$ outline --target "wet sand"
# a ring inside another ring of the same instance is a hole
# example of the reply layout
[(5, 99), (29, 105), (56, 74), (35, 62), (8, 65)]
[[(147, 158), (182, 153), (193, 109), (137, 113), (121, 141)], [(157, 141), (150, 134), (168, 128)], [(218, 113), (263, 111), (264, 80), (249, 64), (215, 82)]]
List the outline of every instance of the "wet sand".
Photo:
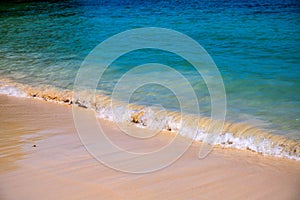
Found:
[[(170, 166), (154, 173), (138, 174), (123, 173), (109, 168), (103, 165), (91, 156), (80, 141), (76, 131), (72, 117), (72, 111), (70, 106), (63, 105), (32, 99), (9, 97), (0, 95), (0, 165), (0, 199), (133, 199), (250, 199), (299, 199), (300, 193), (300, 162), (280, 158), (266, 157), (247, 151), (218, 148), (215, 148), (209, 156), (202, 160), (197, 159), (200, 143), (194, 143), (182, 157)], [(101, 123), (108, 134), (118, 145), (136, 152), (145, 152), (159, 148), (172, 140), (175, 134), (161, 133), (146, 142), (137, 142), (131, 138), (124, 136), (114, 123), (102, 120)], [(86, 112), (83, 108), (82, 112)]]

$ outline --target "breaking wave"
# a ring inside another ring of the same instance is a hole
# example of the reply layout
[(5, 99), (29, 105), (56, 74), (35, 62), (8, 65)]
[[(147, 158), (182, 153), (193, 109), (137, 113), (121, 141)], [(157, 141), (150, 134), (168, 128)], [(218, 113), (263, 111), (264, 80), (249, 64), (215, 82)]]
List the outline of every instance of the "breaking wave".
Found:
[[(214, 123), (207, 117), (192, 116), (194, 115), (187, 116), (192, 120), (197, 120), (198, 124), (195, 138), (192, 133), (194, 129), (186, 123), (183, 124), (181, 120), (181, 113), (177, 112), (161, 110), (154, 107), (149, 107), (138, 105), (119, 103), (113, 103), (114, 109), (110, 106), (112, 101), (110, 97), (99, 93), (94, 96), (93, 100), (87, 100), (88, 92), (83, 92), (74, 99), (72, 91), (68, 90), (62, 90), (47, 86), (36, 88), (26, 85), (16, 83), (9, 80), (0, 80), (0, 94), (19, 97), (38, 98), (46, 101), (50, 101), (60, 103), (71, 104), (89, 109), (95, 110), (98, 118), (100, 118), (112, 121), (135, 123), (137, 126), (152, 129), (161, 129), (175, 132), (183, 136), (191, 138), (197, 141), (204, 141), (208, 134), (208, 127)], [(283, 136), (272, 134), (266, 131), (257, 128), (248, 124), (225, 122), (222, 133), (216, 135), (212, 144), (224, 147), (248, 150), (265, 155), (292, 159), (300, 161), (300, 142), (295, 140), (289, 139)]]

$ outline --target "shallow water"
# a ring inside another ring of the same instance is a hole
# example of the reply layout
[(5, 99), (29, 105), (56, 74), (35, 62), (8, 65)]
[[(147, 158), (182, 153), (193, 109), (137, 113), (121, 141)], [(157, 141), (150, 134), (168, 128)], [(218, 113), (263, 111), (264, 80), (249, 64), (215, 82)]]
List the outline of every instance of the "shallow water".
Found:
[[(212, 57), (217, 65), (223, 78), (227, 94), (227, 120), (234, 122), (245, 122), (263, 129), (271, 130), (275, 133), (295, 139), (300, 139), (300, 120), (299, 116), (300, 106), (300, 70), (299, 63), (300, 57), (299, 50), (300, 42), (299, 33), (300, 5), (295, 1), (267, 1), (259, 2), (242, 0), (237, 3), (226, 1), (133, 1), (58, 1), (51, 4), (43, 2), (12, 1), (0, 4), (0, 77), (9, 78), (17, 82), (34, 86), (49, 85), (63, 89), (71, 89), (78, 69), (86, 55), (98, 44), (109, 37), (128, 29), (153, 26), (174, 29), (190, 36), (202, 45)], [(201, 113), (208, 117), (210, 113), (210, 101), (209, 94), (203, 81), (186, 61), (169, 53), (155, 50), (139, 50), (125, 55), (114, 62), (98, 85), (98, 89), (103, 93), (110, 94), (115, 84), (122, 74), (137, 65), (153, 62), (165, 64), (179, 70), (191, 83), (199, 99)], [(169, 90), (158, 86), (149, 85), (138, 89), (133, 95), (130, 102), (144, 105), (160, 104), (171, 110), (178, 110), (179, 106), (177, 100)]]

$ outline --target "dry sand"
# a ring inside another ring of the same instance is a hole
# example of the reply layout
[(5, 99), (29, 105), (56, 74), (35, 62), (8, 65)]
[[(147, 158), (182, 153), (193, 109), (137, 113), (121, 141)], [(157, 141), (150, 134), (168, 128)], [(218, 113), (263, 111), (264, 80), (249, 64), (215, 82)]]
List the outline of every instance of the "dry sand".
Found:
[[(292, 160), (268, 157), (246, 151), (217, 148), (207, 157), (202, 160), (197, 159), (200, 143), (194, 143), (182, 157), (170, 166), (153, 173), (139, 174), (133, 174), (123, 173), (109, 168), (103, 165), (91, 156), (80, 141), (76, 131), (72, 117), (72, 111), (69, 106), (46, 102), (40, 100), (10, 97), (0, 95), (0, 165), (0, 199), (131, 199), (248, 199), (300, 199), (300, 163)], [(136, 152), (145, 152), (159, 148), (172, 140), (175, 134), (161, 133), (147, 141), (137, 142), (130, 137), (125, 136), (113, 123), (101, 120), (101, 123), (111, 139), (124, 148)], [(134, 162), (129, 159), (124, 162)]]

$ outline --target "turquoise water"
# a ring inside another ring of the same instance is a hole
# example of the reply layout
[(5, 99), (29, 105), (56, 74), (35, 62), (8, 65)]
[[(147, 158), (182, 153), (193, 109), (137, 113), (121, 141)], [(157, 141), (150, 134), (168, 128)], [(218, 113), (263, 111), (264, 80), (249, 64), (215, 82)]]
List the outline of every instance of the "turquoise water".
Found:
[[(285, 135), (291, 138), (300, 139), (300, 30), (300, 4), (295, 1), (239, 1), (239, 3), (231, 1), (103, 1), (81, 1), (52, 1), (52, 3), (42, 2), (10, 1), (10, 3), (0, 3), (0, 76), (12, 79), (17, 82), (34, 86), (49, 85), (64, 89), (71, 89), (77, 72), (82, 62), (91, 50), (104, 40), (113, 35), (132, 28), (149, 27), (160, 27), (172, 29), (183, 33), (191, 37), (203, 46), (213, 58), (219, 69), (223, 78), (227, 94), (227, 120), (234, 122), (244, 122)], [(113, 63), (99, 84), (98, 89), (109, 95), (115, 84), (122, 74), (137, 65), (153, 62), (165, 64), (178, 70), (190, 81), (199, 99), (201, 112), (209, 117), (210, 109), (210, 100), (208, 91), (202, 79), (186, 61), (175, 55), (157, 50), (140, 50), (126, 54)], [(177, 100), (169, 90), (156, 85), (148, 85), (136, 91), (130, 101), (140, 104), (161, 104), (168, 109), (175, 110), (179, 107)]]

